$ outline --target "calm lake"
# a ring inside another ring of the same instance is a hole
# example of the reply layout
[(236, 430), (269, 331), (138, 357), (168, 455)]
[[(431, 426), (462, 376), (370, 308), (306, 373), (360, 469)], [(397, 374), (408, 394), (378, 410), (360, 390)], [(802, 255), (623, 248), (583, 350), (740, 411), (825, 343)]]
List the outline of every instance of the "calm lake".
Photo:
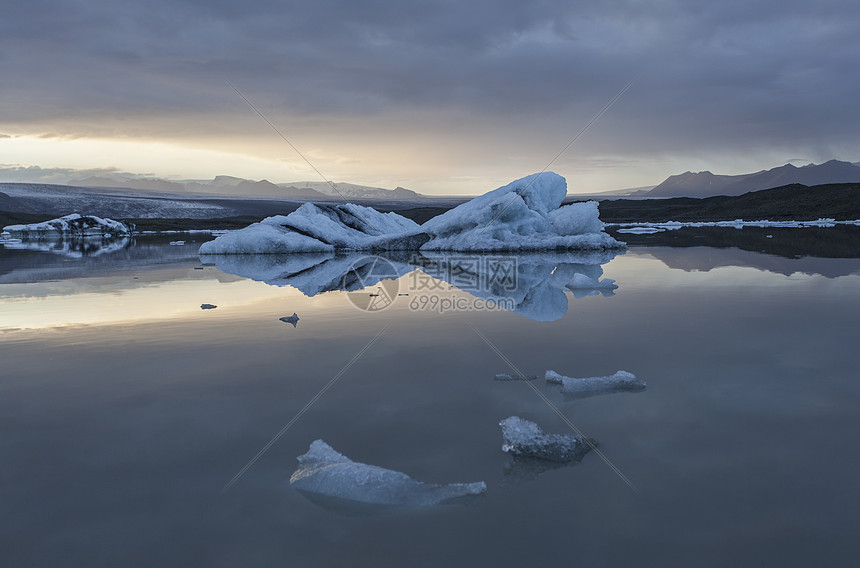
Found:
[[(860, 259), (826, 252), (828, 229), (768, 231), (721, 229), (711, 235), (750, 235), (777, 248), (697, 245), (696, 237), (634, 237), (628, 253), (605, 259), (564, 256), (429, 258), (385, 258), (388, 275), (357, 257), (289, 259), (200, 259), (196, 252), (205, 235), (142, 238), (117, 246), (45, 250), (0, 244), (0, 498), (0, 565), (15, 566), (535, 566), (554, 562), (577, 566), (795, 566), (852, 564), (860, 551), (860, 451)], [(391, 469), (428, 483), (485, 482), (488, 491), (472, 500), (419, 509), (357, 511), (338, 502), (316, 500), (289, 485), (299, 457), (319, 438), (354, 461)], [(516, 461), (502, 450), (500, 420), (520, 415), (552, 433), (571, 433), (557, 411), (600, 446), (577, 463), (558, 468)], [(575, 378), (629, 371), (647, 383), (645, 391), (572, 398), (542, 378), (548, 369)], [(496, 373), (521, 374), (538, 380), (495, 381)], [(856, 229), (846, 246), (844, 231), (840, 250), (858, 251)], [(806, 237), (823, 245), (824, 254), (804, 247)], [(349, 273), (349, 290), (335, 289)], [(280, 320), (296, 313), (297, 324)]]

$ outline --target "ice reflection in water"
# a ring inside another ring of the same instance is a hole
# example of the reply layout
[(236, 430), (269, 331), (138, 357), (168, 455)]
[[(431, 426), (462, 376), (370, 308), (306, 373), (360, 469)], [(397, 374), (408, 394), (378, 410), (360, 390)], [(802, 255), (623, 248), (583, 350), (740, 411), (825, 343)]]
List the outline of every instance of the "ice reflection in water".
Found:
[(106, 237), (100, 236), (67, 236), (54, 239), (49, 238), (27, 239), (12, 238), (4, 239), (0, 242), (5, 248), (12, 250), (27, 250), (47, 252), (73, 258), (91, 257), (108, 254), (128, 248), (133, 244), (133, 240), (128, 236), (116, 237)]
[(278, 286), (290, 286), (309, 296), (331, 291), (356, 291), (408, 274), (409, 292), (438, 293), (457, 289), (536, 321), (554, 321), (564, 316), (568, 308), (568, 291), (576, 298), (593, 295), (612, 296), (617, 288), (614, 281), (603, 277), (603, 265), (615, 257), (615, 253), (548, 253), (483, 255), (479, 254), (402, 252), (380, 255), (320, 253), (284, 255), (200, 255), (204, 264), (214, 265), (221, 271)]

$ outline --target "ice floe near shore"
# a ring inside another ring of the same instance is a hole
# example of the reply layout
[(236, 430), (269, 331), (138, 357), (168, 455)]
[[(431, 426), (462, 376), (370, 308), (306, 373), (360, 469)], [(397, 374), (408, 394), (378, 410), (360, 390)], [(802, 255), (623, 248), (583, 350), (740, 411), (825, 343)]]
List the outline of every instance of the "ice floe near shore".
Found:
[(10, 225), (3, 228), (3, 233), (7, 233), (13, 237), (28, 239), (48, 239), (68, 236), (81, 237), (111, 237), (126, 236), (132, 233), (132, 228), (124, 223), (110, 219), (75, 213), (40, 223), (21, 225)]
[(647, 385), (644, 381), (638, 378), (632, 373), (625, 371), (617, 371), (614, 375), (580, 378), (566, 377), (552, 370), (547, 370), (545, 374), (546, 383), (560, 384), (562, 393), (573, 398), (583, 398), (619, 392), (639, 392), (645, 390)]
[(371, 512), (394, 509), (423, 508), (486, 493), (485, 482), (465, 483), (455, 483), (443, 485), (420, 482), (401, 472), (356, 462), (339, 453), (322, 440), (316, 440), (310, 446), (308, 452), (298, 458), (299, 466), (290, 478), (291, 486), (305, 494), (308, 498), (326, 506), (357, 512)]
[(420, 225), (395, 213), (382, 213), (372, 208), (352, 204), (336, 205), (306, 204), (287, 216), (270, 217), (243, 229), (225, 234), (201, 246), (200, 254), (257, 254), (347, 251), (518, 251), (575, 250), (597, 251), (622, 250), (627, 247), (604, 232), (596, 201), (561, 206), (567, 191), (566, 179), (552, 172), (543, 172), (525, 177), (469, 201)]

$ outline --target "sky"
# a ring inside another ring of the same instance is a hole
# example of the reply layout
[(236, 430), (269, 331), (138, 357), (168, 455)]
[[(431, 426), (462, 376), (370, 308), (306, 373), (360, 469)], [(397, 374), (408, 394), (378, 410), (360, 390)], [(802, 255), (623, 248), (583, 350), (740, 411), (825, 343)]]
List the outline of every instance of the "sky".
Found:
[(206, 179), (226, 175), (279, 182), (328, 179), (389, 188), (401, 186), (429, 194), (478, 194), (544, 168), (566, 176), (572, 194), (652, 185), (686, 170), (739, 174), (786, 164), (860, 159), (860, 71), (860, 4), (855, 1), (749, 1), (523, 0), (343, 1), (111, 0), (3, 0), (0, 43), (0, 181), (60, 181), (84, 172), (124, 172), (173, 179)]

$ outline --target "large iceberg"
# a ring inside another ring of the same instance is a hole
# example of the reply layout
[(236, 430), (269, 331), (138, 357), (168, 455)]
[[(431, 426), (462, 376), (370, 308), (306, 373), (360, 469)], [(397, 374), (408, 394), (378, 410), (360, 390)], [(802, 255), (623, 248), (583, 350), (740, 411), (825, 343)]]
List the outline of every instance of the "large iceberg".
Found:
[(545, 374), (546, 382), (561, 385), (563, 394), (571, 398), (583, 398), (619, 392), (639, 392), (646, 389), (646, 382), (638, 378), (632, 373), (625, 371), (618, 371), (612, 375), (595, 377), (577, 378), (564, 376), (552, 370), (547, 370)]
[(623, 249), (624, 245), (603, 232), (604, 225), (599, 219), (597, 202), (592, 201), (561, 206), (567, 192), (566, 179), (553, 172), (543, 172), (524, 177), (469, 201), (424, 223), (420, 229), (432, 237), (420, 250), (455, 251), (530, 251), (574, 249), (581, 250), (600, 250)]
[(111, 219), (75, 213), (40, 223), (21, 225), (10, 225), (3, 228), (3, 233), (7, 233), (11, 236), (28, 239), (45, 239), (58, 238), (66, 236), (82, 237), (125, 236), (132, 233), (132, 227), (124, 223)]
[(503, 438), (502, 450), (516, 457), (544, 460), (555, 462), (566, 462), (579, 461), (592, 448), (593, 444), (578, 435), (572, 434), (548, 434), (534, 422), (516, 416), (512, 416), (500, 421)]
[(622, 250), (627, 247), (604, 232), (604, 225), (599, 219), (597, 203), (593, 201), (562, 206), (567, 190), (566, 179), (552, 172), (543, 172), (525, 177), (467, 202), (420, 225), (393, 212), (382, 213), (372, 208), (352, 204), (336, 205), (306, 204), (288, 215), (271, 217), (243, 229), (225, 234), (201, 246), (200, 254), (260, 254), (309, 252), (405, 250), (438, 251), (525, 251), (574, 250), (597, 251)]
[(351, 512), (375, 512), (393, 509), (416, 508), (428, 507), (486, 493), (485, 482), (467, 483), (454, 483), (445, 485), (431, 484), (417, 481), (404, 473), (356, 462), (339, 453), (322, 440), (316, 440), (311, 444), (307, 453), (297, 458), (300, 465), (291, 477), (290, 484), (313, 501), (325, 506)]

